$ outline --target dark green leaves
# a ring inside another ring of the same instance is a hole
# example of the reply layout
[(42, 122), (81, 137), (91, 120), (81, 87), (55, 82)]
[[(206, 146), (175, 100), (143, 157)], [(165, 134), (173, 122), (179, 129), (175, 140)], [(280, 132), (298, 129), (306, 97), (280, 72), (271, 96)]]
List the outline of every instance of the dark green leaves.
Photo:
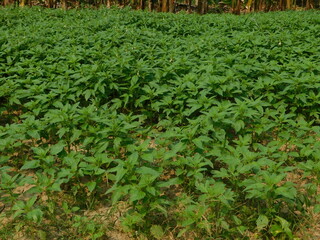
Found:
[[(294, 228), (310, 208), (319, 213), (320, 145), (319, 110), (320, 102), (319, 33), (319, 14), (315, 12), (280, 12), (248, 16), (214, 15), (199, 16), (187, 14), (167, 15), (115, 9), (62, 11), (32, 9), (1, 9), (0, 20), (0, 195), (11, 209), (5, 214), (16, 216), (26, 229), (49, 221), (53, 227), (56, 219), (67, 219), (71, 227), (56, 232), (73, 232), (81, 239), (80, 229), (87, 229), (85, 238), (98, 238), (95, 227), (82, 219), (82, 215), (99, 208), (110, 208), (111, 219), (119, 219), (138, 238), (186, 238), (225, 239), (246, 238), (249, 233), (258, 238), (292, 238)], [(81, 217), (72, 210), (71, 204), (80, 207)], [(18, 191), (20, 187), (31, 188), (24, 193)], [(115, 223), (106, 219), (107, 228)], [(31, 234), (38, 229), (30, 228)]]
[(51, 147), (50, 151), (52, 155), (56, 155), (60, 153), (60, 152), (64, 150), (64, 147), (67, 145), (62, 141), (61, 141), (56, 144), (52, 146)]
[(30, 160), (32, 161), (27, 161), (21, 168), (21, 170), (32, 169), (36, 168), (40, 166), (40, 160)]

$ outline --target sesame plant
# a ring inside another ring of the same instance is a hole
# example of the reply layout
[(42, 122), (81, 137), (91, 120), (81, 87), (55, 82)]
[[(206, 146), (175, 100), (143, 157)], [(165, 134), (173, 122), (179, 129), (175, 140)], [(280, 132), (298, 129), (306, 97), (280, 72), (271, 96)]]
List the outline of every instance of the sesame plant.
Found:
[[(302, 221), (308, 218), (310, 211), (320, 212), (319, 184), (320, 180), (320, 16), (317, 11), (297, 12), (279, 12), (243, 15), (219, 15), (165, 14), (113, 9), (90, 10), (86, 9), (65, 11), (39, 8), (21, 9), (0, 9), (0, 203), (1, 217), (0, 238), (10, 239), (19, 232), (34, 239), (103, 239), (115, 228), (133, 238), (164, 239), (169, 236), (180, 239), (297, 239), (296, 234)], [(109, 209), (106, 214), (97, 214), (100, 208)]]

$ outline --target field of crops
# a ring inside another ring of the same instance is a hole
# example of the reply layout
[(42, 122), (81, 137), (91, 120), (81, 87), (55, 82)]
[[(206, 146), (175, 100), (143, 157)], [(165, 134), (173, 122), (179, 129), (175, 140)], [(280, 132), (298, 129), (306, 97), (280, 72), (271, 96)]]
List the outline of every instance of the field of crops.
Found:
[(239, 16), (228, 15), (207, 15), (167, 14), (122, 10), (73, 10), (67, 11), (34, 8), (30, 9), (0, 9), (0, 239), (83, 239), (294, 239), (301, 226), (309, 229), (310, 217), (320, 211), (320, 43), (320, 13), (315, 11), (262, 13)]

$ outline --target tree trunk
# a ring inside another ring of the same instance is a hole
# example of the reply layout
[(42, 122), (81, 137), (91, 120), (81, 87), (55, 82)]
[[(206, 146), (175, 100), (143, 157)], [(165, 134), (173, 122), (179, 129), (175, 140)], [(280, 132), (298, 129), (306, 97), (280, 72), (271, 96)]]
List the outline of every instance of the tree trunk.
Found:
[(292, 5), (292, 1), (290, 0), (286, 0), (286, 9), (291, 9)]
[(145, 4), (144, 0), (139, 0), (138, 9), (144, 10), (143, 9), (145, 8)]
[(175, 11), (175, 0), (169, 0), (169, 12), (174, 13)]
[(4, 0), (4, 6), (8, 6), (12, 4), (12, 1), (10, 0)]
[(190, 14), (192, 10), (191, 11), (192, 5), (192, 0), (188, 0), (188, 9), (187, 9)]
[(200, 15), (201, 13), (202, 0), (198, 0), (197, 3), (198, 1), (197, 6), (197, 11)]
[(254, 5), (253, 3), (254, 7), (254, 11), (258, 11), (259, 9), (259, 1), (255, 0), (257, 1), (254, 1)]
[(314, 1), (312, 0), (307, 0), (306, 3), (306, 8), (307, 10), (315, 8), (314, 7)]
[(198, 0), (197, 10), (199, 14), (205, 14), (207, 11), (207, 0)]
[(53, 0), (48, 0), (47, 3), (48, 8), (53, 8), (54, 7), (54, 3)]
[(19, 6), (22, 7), (24, 7), (26, 4), (26, 0), (20, 0)]
[(259, 11), (263, 11), (266, 7), (266, 4), (264, 0), (260, 0), (259, 9)]
[(153, 11), (154, 9), (154, 4), (153, 0), (148, 0), (148, 7), (149, 11)]
[[(132, 3), (132, 8), (135, 9), (139, 9), (140, 7), (140, 0), (133, 0)], [(119, 1), (121, 0), (117, 0)]]
[(162, 12), (168, 12), (169, 8), (168, 0), (162, 0)]
[(237, 0), (236, 9), (235, 7), (235, 12), (234, 13), (238, 15), (240, 15), (241, 5), (241, 0)]
[(61, 8), (64, 10), (68, 9), (67, 8), (67, 1), (66, 0), (62, 0), (61, 3)]
[[(208, 11), (208, 0), (204, 0), (204, 8), (203, 12), (205, 15)], [(239, 0), (239, 1), (240, 1), (241, 0)]]

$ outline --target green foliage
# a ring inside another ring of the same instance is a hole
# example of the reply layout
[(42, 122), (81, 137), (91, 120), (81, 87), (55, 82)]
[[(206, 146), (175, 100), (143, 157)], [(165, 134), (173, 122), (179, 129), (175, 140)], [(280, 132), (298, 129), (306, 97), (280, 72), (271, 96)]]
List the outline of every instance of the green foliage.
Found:
[[(64, 238), (53, 234), (45, 236), (41, 223), (61, 224), (59, 218), (68, 219), (64, 230), (78, 238), (100, 239), (105, 233), (104, 226), (87, 218), (84, 213), (102, 206), (117, 207), (127, 204), (120, 217), (124, 230), (161, 240), (169, 233), (182, 239), (192, 233), (196, 237), (219, 239), (244, 239), (250, 232), (261, 238), (294, 239), (295, 228), (306, 215), (306, 209), (311, 206), (319, 213), (320, 153), (320, 95), (319, 14), (315, 12), (284, 12), (241, 16), (223, 15), (166, 15), (126, 10), (71, 10), (66, 12), (36, 8), (32, 9), (2, 9), (0, 16), (0, 195), (6, 206), (3, 215), (11, 217), (13, 226), (24, 226), (39, 230), (37, 238)], [(18, 188), (27, 188), (23, 193)]]

